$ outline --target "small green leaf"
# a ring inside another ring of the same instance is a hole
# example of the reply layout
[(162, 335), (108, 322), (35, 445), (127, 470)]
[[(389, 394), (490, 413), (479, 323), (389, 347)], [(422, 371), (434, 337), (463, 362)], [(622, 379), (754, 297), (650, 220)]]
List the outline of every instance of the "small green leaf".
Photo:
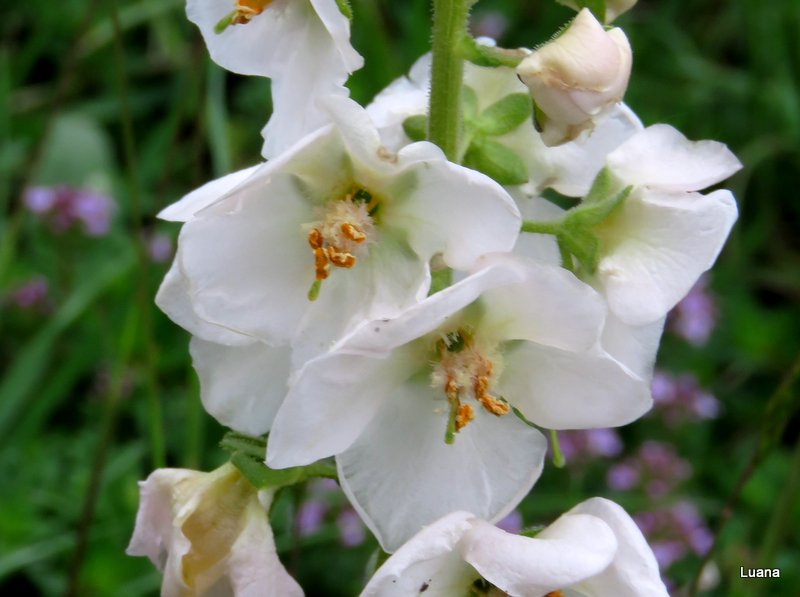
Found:
[(596, 175), (589, 192), (584, 199), (582, 203), (595, 203), (607, 199), (613, 193), (614, 178), (610, 170), (606, 166)]
[(503, 135), (513, 130), (525, 122), (531, 117), (532, 109), (532, 102), (529, 94), (519, 93), (514, 93), (504, 97), (493, 104), (481, 113), (476, 122), (476, 126), (484, 133), (491, 136)]
[(352, 21), (353, 17), (352, 7), (351, 6), (349, 0), (336, 0), (337, 6), (342, 15), (343, 15), (350, 21)]
[(507, 147), (495, 141), (484, 139), (475, 139), (464, 157), (465, 166), (482, 172), (502, 185), (519, 185), (528, 181), (528, 174), (525, 164), (517, 154)]
[(413, 141), (419, 141), (426, 140), (427, 136), (428, 119), (426, 114), (420, 114), (408, 117), (403, 122), (403, 129), (407, 136)]
[(608, 198), (589, 203), (583, 202), (565, 214), (564, 221), (566, 226), (574, 228), (585, 228), (593, 227), (602, 223), (618, 208), (619, 208), (632, 191), (632, 187), (630, 185), (618, 193)]
[(302, 481), (305, 477), (302, 467), (297, 467), (278, 470), (270, 469), (262, 462), (246, 454), (240, 452), (236, 452), (231, 456), (231, 461), (250, 482), (255, 487), (261, 489), (282, 487), (295, 484)]
[(587, 228), (579, 226), (569, 226), (566, 221), (564, 227), (557, 238), (560, 249), (571, 253), (590, 274), (596, 271), (599, 260), (599, 239)]
[(458, 45), (458, 51), (464, 59), (478, 66), (489, 67), (503, 67), (516, 68), (527, 54), (524, 50), (514, 49), (508, 49), (480, 44), (471, 35), (465, 35), (461, 39)]

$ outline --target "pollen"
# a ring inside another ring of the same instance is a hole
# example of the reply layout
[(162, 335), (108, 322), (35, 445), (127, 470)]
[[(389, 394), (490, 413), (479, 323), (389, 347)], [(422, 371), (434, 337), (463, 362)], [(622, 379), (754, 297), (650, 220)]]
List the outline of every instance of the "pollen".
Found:
[(441, 388), (451, 407), (451, 416), (455, 417), (454, 432), (459, 432), (471, 421), (475, 419), (475, 409), (467, 400), (472, 399), (479, 404), (488, 412), (496, 416), (507, 415), (510, 411), (510, 406), (502, 399), (494, 396), (489, 392), (499, 372), (496, 363), (500, 363), (500, 356), (494, 347), (481, 345), (469, 331), (461, 329), (441, 335), (436, 344), (436, 356), (431, 377), (431, 383), (434, 388)]
[(546, 594), (545, 597), (565, 597), (563, 593), (559, 590), (555, 590), (557, 591), (553, 591)]
[(368, 251), (368, 245), (375, 241), (375, 224), (370, 214), (378, 205), (376, 197), (364, 189), (357, 188), (353, 191), (346, 193), (343, 197), (329, 202), (321, 211), (319, 221), (304, 225), (307, 231), (307, 240), (314, 257), (315, 275), (315, 285), (331, 275), (331, 267), (341, 269), (352, 269)]

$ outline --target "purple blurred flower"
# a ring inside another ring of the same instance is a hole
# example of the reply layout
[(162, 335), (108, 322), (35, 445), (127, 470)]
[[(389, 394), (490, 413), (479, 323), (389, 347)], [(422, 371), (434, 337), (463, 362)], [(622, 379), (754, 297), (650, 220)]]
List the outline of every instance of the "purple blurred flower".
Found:
[(152, 262), (157, 263), (164, 263), (170, 260), (173, 256), (174, 250), (172, 239), (167, 235), (157, 232), (149, 235), (146, 240), (148, 254)]
[(689, 553), (693, 553), (700, 556), (705, 555), (713, 544), (713, 536), (694, 505), (690, 502), (684, 500), (665, 508), (653, 511), (639, 513), (633, 517), (647, 538), (662, 570), (679, 560)]
[(49, 285), (47, 278), (43, 276), (35, 276), (12, 291), (9, 296), (11, 302), (21, 309), (29, 309), (44, 306), (46, 302)]
[(618, 455), (622, 452), (623, 446), (622, 441), (615, 430), (605, 428), (563, 431), (558, 433), (559, 443), (566, 461), (586, 459), (597, 457), (613, 457)]
[(637, 453), (611, 468), (607, 475), (607, 483), (610, 488), (619, 491), (627, 491), (641, 485), (650, 498), (660, 498), (672, 491), (677, 485), (691, 476), (692, 468), (690, 464), (678, 456), (674, 448), (669, 444), (652, 441), (648, 441), (641, 445)]
[(341, 512), (337, 518), (337, 525), (339, 529), (341, 543), (347, 547), (354, 547), (363, 543), (366, 538), (366, 531), (363, 523), (356, 512), (350, 508), (346, 508)]
[(683, 300), (679, 302), (671, 313), (669, 327), (673, 332), (695, 346), (702, 346), (707, 342), (716, 324), (717, 314), (714, 298), (707, 288), (707, 276), (702, 276)]
[(22, 198), (25, 206), (30, 212), (46, 218), (54, 231), (61, 233), (75, 227), (80, 224), (85, 234), (94, 237), (102, 236), (108, 233), (114, 205), (113, 200), (107, 196), (88, 189), (60, 185), (51, 187), (38, 186), (27, 188)]
[(674, 427), (687, 421), (708, 419), (717, 417), (720, 410), (720, 405), (717, 399), (711, 394), (699, 387), (699, 383), (693, 375), (687, 373), (676, 376), (664, 371), (657, 370), (654, 375), (651, 390), (655, 405), (654, 412), (660, 412), (667, 424)]
[(302, 503), (297, 513), (296, 526), (298, 532), (300, 536), (307, 536), (313, 534), (319, 530), (323, 522), (328, 509), (327, 503), (319, 500), (311, 499)]
[(523, 525), (523, 521), (521, 513), (516, 510), (514, 510), (498, 522), (496, 524), (497, 527), (509, 533), (518, 534), (521, 532)]
[(504, 35), (508, 28), (509, 24), (509, 19), (500, 12), (492, 11), (477, 13), (471, 21), (471, 31), (474, 37), (488, 37), (495, 40), (499, 40)]

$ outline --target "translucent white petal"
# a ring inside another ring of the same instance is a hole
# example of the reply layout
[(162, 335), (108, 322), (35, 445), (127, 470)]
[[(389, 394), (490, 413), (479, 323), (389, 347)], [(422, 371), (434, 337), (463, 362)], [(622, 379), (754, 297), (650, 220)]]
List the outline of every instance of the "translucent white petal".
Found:
[(472, 514), (465, 512), (454, 512), (443, 517), (420, 531), (399, 549), (378, 569), (362, 592), (360, 597), (408, 597), (420, 595), (442, 597), (466, 594), (471, 582), (477, 578), (477, 574), (473, 568), (464, 562), (456, 548), (464, 533), (470, 529), (475, 518)]
[(623, 323), (614, 313), (609, 313), (602, 333), (601, 344), (604, 350), (625, 366), (646, 383), (650, 382), (664, 324), (665, 318), (640, 326), (634, 326)]
[[(487, 580), (513, 597), (543, 596), (549, 592), (567, 588), (584, 579), (594, 576), (607, 568), (612, 561), (617, 548), (617, 541), (609, 525), (599, 518), (593, 516), (577, 514), (568, 514), (562, 516), (533, 538), (510, 534), (482, 521), (474, 521), (472, 530), (465, 535), (462, 545), (463, 557)], [(615, 594), (611, 592), (601, 594), (605, 597)]]
[(721, 190), (705, 195), (689, 193), (640, 192), (627, 200), (606, 231), (607, 246), (598, 268), (598, 280), (606, 295), (611, 309), (623, 322), (633, 325), (641, 325), (661, 319), (691, 288), (702, 273), (711, 267), (719, 253), (737, 216), (736, 202), (729, 191)]
[(714, 141), (689, 141), (678, 131), (669, 125), (656, 124), (640, 132), (621, 145), (607, 157), (607, 166), (626, 184), (637, 186), (648, 186), (665, 191), (697, 191), (724, 180), (740, 169), (742, 165), (724, 144)]
[(452, 511), (465, 510), (487, 519), (496, 520), (507, 514), (525, 496), (541, 472), (547, 442), (541, 434), (512, 416), (497, 417), (477, 410), (475, 418), (458, 434), (452, 446), (444, 443), (447, 416), (444, 398), (430, 387), (426, 376), (418, 381), (409, 382), (397, 388), (383, 404), (381, 410), (352, 446), (337, 457), (341, 487), (386, 551), (394, 551), (423, 527)]
[(599, 574), (583, 582), (577, 587), (590, 597), (603, 597), (607, 595), (622, 597), (638, 597), (644, 595), (651, 597), (666, 597), (668, 593), (661, 579), (657, 563), (652, 551), (635, 522), (630, 517), (618, 504), (602, 498), (593, 498), (580, 504), (568, 512), (564, 517), (584, 514), (599, 518), (609, 525), (617, 540), (618, 548), (611, 565)]
[(195, 337), (190, 344), (190, 350), (200, 381), (202, 402), (206, 411), (217, 419), (221, 424), (248, 435), (257, 436), (269, 431), (276, 413), (287, 392), (287, 381), (289, 376), (291, 350), (288, 346), (273, 347), (257, 342), (248, 345), (231, 347), (204, 341)]
[(620, 426), (635, 420), (650, 409), (652, 402), (648, 385), (608, 355), (598, 351), (581, 353), (565, 351), (529, 342), (522, 342), (508, 348), (504, 354), (504, 369), (497, 386), (497, 392), (520, 410), (532, 422), (548, 429), (582, 429)]
[(259, 169), (264, 164), (260, 164), (241, 170), (237, 171), (210, 182), (189, 193), (179, 200), (160, 211), (157, 217), (164, 220), (178, 222), (186, 222), (196, 213), (212, 204), (236, 188)]

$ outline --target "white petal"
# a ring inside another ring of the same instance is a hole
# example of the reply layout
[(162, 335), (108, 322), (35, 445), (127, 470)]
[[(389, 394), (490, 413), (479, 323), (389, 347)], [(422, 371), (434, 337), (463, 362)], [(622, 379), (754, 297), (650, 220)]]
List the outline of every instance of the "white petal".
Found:
[(686, 295), (702, 273), (711, 267), (719, 253), (737, 216), (736, 202), (728, 190), (719, 190), (707, 195), (692, 193), (673, 194), (653, 192), (645, 192), (629, 197), (608, 230), (608, 248), (598, 267), (598, 279), (608, 299), (610, 308), (623, 322), (634, 325), (643, 325), (660, 319), (682, 298)]
[(418, 366), (415, 359), (409, 360), (406, 352), (398, 349), (388, 358), (378, 359), (346, 354), (334, 354), (310, 361), (297, 375), (276, 417), (268, 445), (267, 463), (274, 468), (304, 465), (341, 452), (349, 447), (367, 425), (381, 406), (412, 372), (409, 368)]
[(190, 347), (193, 363), (200, 379), (201, 397), (204, 408), (222, 424), (245, 434), (255, 436), (268, 432), (278, 409), (287, 392), (287, 382), (290, 371), (290, 359), (291, 351), (288, 346), (273, 347), (257, 342), (243, 346), (230, 347), (193, 338)]
[(204, 320), (197, 315), (189, 297), (190, 286), (189, 282), (181, 270), (179, 256), (176, 256), (157, 293), (155, 301), (161, 310), (168, 315), (171, 320), (196, 336), (208, 341), (233, 346), (248, 344), (254, 341), (252, 337), (213, 323)]
[(427, 597), (449, 597), (466, 593), (472, 581), (477, 578), (477, 573), (463, 561), (456, 547), (464, 534), (471, 528), (474, 516), (467, 512), (454, 512), (443, 517), (420, 531), (392, 555), (375, 573), (359, 597), (417, 597), (423, 593)]
[(652, 551), (636, 524), (622, 508), (613, 502), (602, 498), (593, 498), (580, 504), (568, 512), (564, 517), (582, 514), (590, 515), (601, 519), (609, 525), (617, 539), (618, 548), (612, 564), (602, 572), (580, 584), (579, 588), (591, 597), (603, 597), (610, 594), (619, 597), (636, 597), (644, 595), (651, 597), (666, 597), (668, 593), (661, 579), (656, 561)]
[(482, 302), (485, 308), (480, 327), (504, 340), (527, 340), (571, 350), (585, 350), (594, 345), (600, 335), (606, 312), (606, 308), (600, 296), (591, 287), (577, 279), (573, 274), (561, 268), (528, 260), (515, 259), (509, 255), (492, 255), (483, 260), (480, 264), (501, 262), (518, 263), (523, 266), (523, 277), (518, 283), (487, 289), (483, 294)]
[(248, 168), (234, 172), (212, 181), (189, 193), (179, 200), (160, 211), (157, 217), (166, 221), (186, 222), (196, 213), (212, 204), (227, 194), (232, 191), (259, 169), (264, 164), (259, 164)]
[(242, 515), (245, 520), (243, 530), (232, 546), (227, 566), (234, 597), (303, 597), (303, 590), (284, 568), (278, 557), (267, 513), (273, 497), (266, 492), (260, 492), (261, 502), (254, 500), (249, 501)]
[[(467, 533), (462, 544), (463, 556), (484, 578), (513, 597), (543, 596), (547, 593), (568, 587), (583, 579), (594, 576), (609, 566), (618, 547), (614, 533), (604, 521), (597, 517), (577, 514), (568, 514), (561, 517), (533, 538), (510, 534), (482, 521), (475, 521), (473, 530)], [(615, 594), (611, 592), (601, 594), (607, 597)]]
[(648, 385), (609, 356), (598, 351), (583, 353), (564, 351), (530, 342), (523, 342), (509, 348), (504, 354), (504, 369), (497, 386), (497, 392), (518, 408), (530, 421), (548, 429), (583, 429), (620, 426), (635, 420), (650, 409), (652, 402)]
[(355, 51), (350, 42), (350, 23), (347, 17), (343, 15), (336, 0), (309, 0), (314, 9), (330, 35), (343, 64), (350, 74), (364, 65), (364, 59)]
[[(405, 227), (409, 232), (409, 242), (417, 253), (426, 258), (440, 251), (446, 264), (457, 269), (469, 269), (480, 256), (493, 252), (511, 251), (519, 232), (521, 217), (513, 200), (502, 187), (483, 174), (442, 160), (423, 162), (415, 172), (417, 176), (415, 190), (397, 209), (394, 216), (406, 223)], [(428, 143), (419, 143), (402, 149), (400, 155), (408, 154), (416, 148), (426, 147)]]
[(668, 125), (658, 124), (649, 127), (628, 140), (608, 156), (607, 165), (625, 184), (652, 187), (667, 191), (697, 191), (724, 180), (740, 169), (742, 165), (724, 144), (714, 141), (689, 141), (679, 131)]
[(541, 472), (547, 443), (542, 435), (513, 416), (495, 417), (476, 408), (475, 419), (458, 433), (452, 446), (444, 443), (447, 416), (444, 399), (429, 386), (427, 377), (400, 386), (384, 403), (382, 409), (351, 447), (337, 457), (341, 485), (349, 499), (386, 551), (394, 551), (424, 526), (455, 510), (467, 510), (485, 519), (498, 520), (512, 510), (529, 490)]
[(657, 353), (664, 324), (665, 318), (640, 326), (634, 326), (623, 323), (614, 313), (609, 313), (606, 320), (601, 339), (601, 344), (604, 350), (625, 366), (646, 383), (651, 381)]
[(184, 273), (191, 283), (189, 294), (196, 313), (203, 319), (259, 338), (271, 344), (280, 344), (289, 340), (308, 302), (307, 293), (314, 279), (313, 260), (302, 225), (314, 219), (311, 207), (299, 193), (290, 177), (276, 173), (271, 178), (258, 180), (243, 190), (197, 215), (183, 226), (179, 240), (178, 254), (182, 261)]

